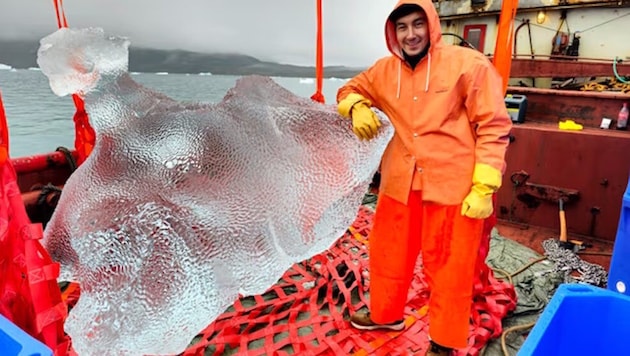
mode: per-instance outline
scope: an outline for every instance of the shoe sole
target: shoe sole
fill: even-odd
[[[367,331],[380,330],[401,331],[405,328],[405,327],[404,323],[397,324],[393,325],[371,325],[373,326],[363,325],[357,324],[352,321],[349,323],[355,328],[361,330]]]

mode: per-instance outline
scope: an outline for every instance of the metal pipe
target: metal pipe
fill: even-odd
[[[532,37],[531,32],[531,27],[529,19],[527,21],[528,32],[530,48],[531,59],[534,59],[535,55],[534,50]]]
[[[561,55],[553,55],[554,60],[555,59],[568,59],[574,61],[578,60],[581,61],[592,61],[605,62],[612,63],[613,59],[599,58],[580,57]],[[531,57],[531,59],[541,58],[548,59],[552,57],[551,55],[539,54],[530,55],[526,54],[517,54],[516,57]]]
[[[514,43],[513,54],[513,58],[516,58],[517,56],[517,42],[518,34],[521,28],[530,22],[528,21],[530,20],[525,20],[527,21],[523,22],[515,29],[514,34]]]
[[[553,96],[563,96],[591,98],[612,99],[628,99],[628,95],[618,92],[592,92],[586,91],[566,90],[539,88],[515,87],[509,87],[508,90],[510,92],[517,93],[515,92],[526,94],[539,94]]]
[[[571,4],[551,6],[543,6],[528,8],[519,8],[517,13],[521,14],[526,13],[537,12],[541,10],[549,11],[552,10],[575,9],[594,8],[622,8],[627,6],[619,5],[619,2],[601,1],[603,2]],[[500,15],[500,10],[495,10],[491,11],[484,11],[450,15],[440,15],[440,21],[452,20],[456,20],[470,18],[478,18],[484,16]]]
[[[11,159],[11,162],[17,174],[20,174],[40,171],[44,169],[56,166],[70,166],[65,154],[63,152],[57,151],[49,153],[15,158]],[[76,152],[71,153],[76,157]]]

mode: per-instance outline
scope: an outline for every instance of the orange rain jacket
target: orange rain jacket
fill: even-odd
[[[390,21],[386,22],[385,35],[388,48],[392,55],[379,60],[372,66],[352,79],[338,91],[337,102],[341,101],[350,93],[361,94],[387,115],[395,127],[395,134],[384,153],[381,164],[381,192],[406,205],[410,189],[423,191],[423,200],[445,205],[459,205],[471,190],[474,163],[485,163],[504,173],[504,157],[508,142],[508,135],[512,124],[505,106],[501,79],[489,60],[480,52],[465,47],[450,45],[443,42],[439,17],[431,0],[399,1],[396,8],[404,4],[417,4],[426,12],[430,37],[430,48],[427,55],[412,69],[404,59],[396,38],[395,26]]]

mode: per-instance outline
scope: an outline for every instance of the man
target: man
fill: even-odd
[[[484,221],[493,212],[492,195],[501,185],[505,163],[504,159],[511,123],[504,102],[501,79],[488,59],[475,50],[446,44],[442,41],[439,18],[431,0],[399,1],[385,23],[386,43],[392,55],[381,59],[340,88],[337,96],[339,113],[352,120],[353,130],[360,139],[371,139],[377,134],[380,123],[370,106],[381,109],[391,119],[396,131],[382,158],[380,194],[370,237],[370,313],[356,313],[351,318],[351,325],[362,330],[386,329],[399,330],[404,329],[403,314],[417,256],[422,251],[424,273],[431,292],[429,302],[429,334],[432,344],[426,355],[447,355],[454,349],[467,347],[474,272]]]

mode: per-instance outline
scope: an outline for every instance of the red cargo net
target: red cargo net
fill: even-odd
[[[181,355],[243,355],[247,356],[270,355],[278,356],[295,354],[306,355],[406,355],[422,353],[428,347],[428,325],[427,306],[429,291],[423,275],[420,259],[416,268],[416,276],[412,282],[405,312],[406,330],[399,332],[359,331],[350,327],[348,320],[351,313],[368,306],[369,279],[368,274],[368,235],[374,213],[368,208],[362,206],[352,227],[328,250],[306,261],[293,265],[274,286],[262,295],[240,298],[192,341],[190,347]],[[496,220],[493,216],[486,221],[484,240],[481,245],[474,292],[468,347],[458,351],[457,356],[478,355],[491,338],[499,337],[502,332],[502,319],[516,307],[516,294],[513,286],[508,283],[495,279],[491,270],[484,262],[489,248],[490,232]],[[64,288],[62,298],[71,308],[81,296],[78,285],[73,283]]]
[[[428,328],[427,303],[429,294],[420,263],[416,268],[417,273],[409,292],[409,299],[405,312],[407,329],[401,332],[359,331],[350,327],[348,320],[351,313],[368,306],[369,279],[367,273],[368,263],[367,236],[371,228],[372,212],[367,208],[361,208],[355,222],[348,232],[337,241],[333,247],[309,260],[296,264],[285,273],[279,282],[264,294],[240,299],[195,338],[183,355],[287,355],[291,354],[310,355],[409,355],[423,352],[428,346]],[[458,355],[478,355],[490,338],[499,336],[502,332],[501,319],[516,307],[516,296],[512,285],[495,279],[486,265],[480,263],[472,311],[468,348],[459,351]],[[488,221],[484,247],[488,245],[492,223]],[[485,259],[488,250],[482,250],[480,254]]]
[[[59,273],[59,265],[52,260],[39,241],[42,237],[42,224],[32,224],[26,213],[13,165],[9,157],[8,125],[5,114],[2,99],[0,94],[0,313],[17,326],[52,349],[56,356],[65,356],[69,345],[69,339],[64,335],[63,323],[67,313],[66,306],[62,301],[56,279]]]

